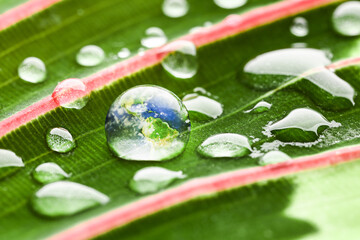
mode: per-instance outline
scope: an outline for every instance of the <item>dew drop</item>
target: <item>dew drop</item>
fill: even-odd
[[[189,6],[187,0],[164,0],[162,7],[162,10],[164,14],[168,17],[173,18],[178,18],[183,16],[186,15],[189,9]]]
[[[140,47],[137,51],[138,55],[140,56],[144,56],[145,54],[146,49],[142,47]]]
[[[314,110],[307,108],[300,108],[292,111],[284,118],[279,121],[274,123],[269,122],[271,123],[267,126],[263,128],[266,130],[262,132],[269,137],[273,134],[280,140],[286,142],[310,142],[314,141],[318,138],[320,133],[324,131],[327,128],[338,127],[342,125],[334,121],[330,122],[322,115]]]
[[[184,40],[180,40],[169,44],[165,46],[162,50],[162,52],[168,54],[161,62],[164,69],[173,76],[177,78],[186,79],[193,77],[197,72],[198,68],[198,64],[196,54],[196,46],[192,42]]]
[[[171,92],[161,87],[148,85],[143,85],[129,89],[117,98],[111,106],[107,115],[105,126],[107,141],[110,148],[116,156],[128,160],[153,161],[158,161],[167,160],[175,157],[183,151],[189,139],[190,129],[190,123],[187,110],[179,98]]]
[[[280,151],[271,151],[262,156],[261,159],[259,161],[259,165],[266,166],[264,165],[274,164],[286,161],[292,159],[288,155]]]
[[[80,65],[88,67],[96,66],[103,62],[103,61],[105,58],[105,54],[103,50],[99,47],[95,45],[89,45],[82,48],[81,48],[76,57],[77,63]]]
[[[167,38],[163,30],[157,27],[151,27],[146,30],[146,36],[140,40],[142,45],[143,46],[147,48],[152,48],[159,47],[163,45],[167,42]]]
[[[308,35],[309,31],[308,27],[308,23],[306,19],[302,17],[296,17],[293,21],[293,23],[290,28],[290,32],[295,36],[298,37],[304,37]]]
[[[81,184],[72,182],[64,181],[60,181],[52,183],[46,185],[36,192],[35,196],[32,200],[32,206],[35,211],[40,214],[46,216],[51,217],[68,216],[99,205],[105,204],[109,202],[109,198],[105,195],[94,189]]]
[[[246,4],[247,0],[214,0],[215,4],[220,7],[226,9],[234,9],[242,6]]]
[[[122,59],[128,58],[131,54],[130,50],[127,48],[122,48],[117,54],[118,57]]]
[[[34,57],[30,57],[28,58],[27,58],[19,65],[18,70],[18,74],[21,79],[28,82],[33,83],[39,83],[44,81],[46,77],[46,67],[43,61],[38,58]]]
[[[261,113],[267,111],[271,108],[272,104],[269,103],[265,101],[261,101],[255,105],[252,109],[245,111],[243,112],[246,113],[254,112],[257,113]]]
[[[358,1],[348,1],[338,6],[335,10],[332,16],[332,20],[333,26],[336,32],[344,36],[359,36],[360,34],[360,2]]]
[[[87,90],[86,86],[81,80],[77,79],[68,79],[59,83],[56,87],[52,95],[52,97],[57,104],[65,108],[81,109],[86,106],[87,103],[89,99],[89,96],[86,96]]]
[[[70,151],[76,147],[75,141],[69,131],[63,128],[53,128],[47,133],[46,138],[47,143],[49,148],[54,151],[57,152],[62,153],[66,153]]]
[[[137,193],[144,194],[156,192],[166,187],[170,184],[177,179],[182,179],[186,177],[182,171],[173,171],[160,167],[146,167],[136,172],[134,176],[130,182],[130,188]]]
[[[249,139],[242,135],[231,133],[225,133],[221,134],[217,134],[210,137],[203,142],[196,150],[203,156],[213,158],[227,158],[242,157],[250,154],[252,150]]]
[[[49,183],[59,181],[69,177],[69,173],[68,175],[60,166],[55,163],[54,163],[48,162],[50,163],[44,163],[36,167],[36,168],[33,173],[33,176],[38,182],[43,183]]]
[[[218,118],[223,112],[223,108],[221,103],[220,103],[215,100],[205,96],[202,96],[196,93],[192,93],[185,96],[182,100],[188,111],[197,113],[201,114],[200,116],[196,116],[195,114],[191,115],[198,119],[199,120],[206,118],[205,119],[209,118],[214,119]],[[206,116],[201,116],[204,115]]]
[[[23,167],[24,165],[22,159],[13,152],[9,150],[4,149],[0,149],[0,168],[9,167]]]

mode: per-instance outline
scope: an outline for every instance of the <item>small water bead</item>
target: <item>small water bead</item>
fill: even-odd
[[[242,157],[250,154],[252,150],[249,139],[242,135],[231,133],[225,133],[221,134],[217,134],[210,137],[203,142],[196,150],[203,156],[213,158],[227,158]]]
[[[39,83],[44,81],[46,77],[46,67],[43,61],[38,58],[34,57],[30,57],[28,58],[27,58],[19,65],[18,70],[18,74],[21,79],[28,82],[33,83]]]
[[[18,156],[13,152],[9,150],[4,149],[0,149],[0,168],[9,167],[23,167],[24,165],[24,164],[21,157]]]
[[[277,138],[283,141],[288,142],[296,141],[299,142],[309,142],[314,141],[318,138],[319,134],[327,128],[338,127],[342,125],[334,121],[330,122],[322,115],[314,110],[307,108],[300,108],[292,111],[284,118],[278,121],[279,122],[272,123],[268,126],[264,127],[265,131],[263,133],[270,137],[274,133]]]
[[[269,103],[265,101],[261,101],[255,105],[252,109],[245,111],[243,112],[246,113],[254,112],[257,113],[261,113],[267,111],[271,108],[272,104]]]
[[[64,181],[60,181],[52,183],[46,185],[37,191],[32,201],[32,206],[35,211],[40,214],[45,216],[52,217],[66,216],[71,215],[96,206],[105,204],[109,202],[109,198],[105,195],[98,191],[94,189],[81,184],[72,182]]]
[[[137,51],[138,55],[140,56],[144,56],[145,54],[146,49],[142,47],[140,47]]]
[[[52,95],[52,97],[57,104],[65,108],[81,109],[86,106],[87,103],[89,99],[89,96],[86,96],[87,90],[86,86],[81,80],[77,79],[68,79],[59,83],[56,87]]]
[[[338,6],[335,10],[332,16],[332,20],[333,26],[336,32],[344,36],[359,36],[360,34],[360,2],[358,1],[348,1]]]
[[[122,59],[128,58],[131,54],[130,50],[127,48],[122,48],[117,54],[118,57]]]
[[[293,48],[307,48],[307,43],[301,42],[295,42],[297,43],[292,43],[291,46]]]
[[[171,92],[161,87],[148,85],[142,85],[130,89],[126,91],[116,99],[110,108],[107,115],[105,127],[108,144],[110,148],[116,156],[128,160],[159,161],[168,160],[177,156],[184,150],[189,139],[190,129],[190,123],[187,110],[179,98]]]
[[[103,61],[105,58],[105,54],[103,50],[99,47],[95,45],[89,45],[80,49],[80,50],[76,57],[77,63],[83,66],[89,67],[96,66],[103,62]]]
[[[259,161],[259,165],[266,166],[264,165],[274,164],[282,162],[284,162],[291,159],[288,155],[280,151],[271,151],[262,156],[261,159]]]
[[[194,94],[189,94],[185,96],[184,96],[182,100],[188,111],[190,111],[202,114],[209,118],[215,119],[219,117],[223,112],[223,108],[221,103],[220,103],[215,100],[205,96],[202,96],[196,93],[192,93]],[[200,115],[199,118],[201,118]]]
[[[171,18],[178,18],[183,16],[186,15],[189,9],[189,6],[187,0],[164,0],[162,7],[162,10],[165,15]]]
[[[184,40],[180,40],[169,44],[165,46],[162,50],[162,52],[168,54],[161,62],[164,69],[173,76],[177,78],[186,79],[193,77],[197,73],[198,67],[198,63],[196,55],[197,55],[196,50],[196,46],[192,42]]]
[[[172,171],[164,168],[158,167],[146,167],[136,172],[134,176],[130,182],[130,188],[137,193],[144,194],[156,192],[166,187],[170,184],[177,179],[182,179],[187,176],[181,171]]]
[[[142,45],[143,46],[147,48],[152,48],[159,47],[163,45],[167,42],[167,38],[163,30],[157,27],[151,27],[146,30],[146,36],[140,40]]]
[[[76,147],[76,145],[75,141],[69,131],[63,128],[53,128],[47,133],[46,138],[47,143],[49,148],[54,151],[57,152],[62,153],[66,153],[70,151]]]
[[[58,181],[69,177],[70,175],[65,172],[60,166],[55,163],[48,162],[50,163],[44,163],[40,165],[34,170],[33,175],[36,180],[41,183],[49,183]]]
[[[306,19],[302,17],[296,17],[293,22],[293,23],[290,28],[290,32],[295,36],[298,37],[303,37],[307,36],[309,32],[308,23]]]
[[[222,8],[227,9],[234,9],[242,6],[246,4],[247,0],[214,0],[215,4]]]

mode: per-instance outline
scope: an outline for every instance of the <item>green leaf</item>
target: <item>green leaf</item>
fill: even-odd
[[[274,141],[261,133],[269,121],[278,121],[294,109],[309,107],[319,112],[329,120],[339,122],[343,126],[325,130],[323,142],[308,148],[288,145],[280,148],[291,157],[305,156],[359,143],[359,98],[355,99],[356,105],[349,110],[333,111],[321,109],[306,93],[287,87],[275,91],[265,92],[250,88],[242,83],[242,69],[247,62],[261,53],[288,47],[300,40],[290,34],[289,27],[292,23],[292,16],[198,48],[199,72],[192,80],[179,80],[170,77],[159,64],[119,80],[92,93],[88,104],[82,110],[58,108],[0,138],[0,148],[10,149],[23,158],[25,169],[6,169],[0,172],[1,211],[0,216],[0,237],[7,239],[30,239],[45,238],[84,221],[144,197],[131,191],[127,185],[136,171],[147,166],[159,166],[176,171],[182,170],[189,178],[177,180],[174,187],[191,179],[218,174],[232,170],[257,166],[257,160],[250,157],[231,159],[207,159],[196,154],[197,145],[213,134],[231,132],[262,139],[254,147],[259,147],[261,143]],[[75,64],[75,54],[85,44],[96,44],[104,48],[108,54],[125,46],[134,51],[139,47],[140,36],[146,28],[155,25],[161,27],[171,40],[184,34],[192,27],[208,20],[215,22],[232,12],[217,8],[214,4],[193,0],[189,2],[193,8],[183,19],[167,19],[160,11],[161,1],[147,1],[143,0],[123,1],[106,0],[94,2],[89,0],[69,0],[60,3],[0,33],[5,41],[0,56],[4,71],[0,73],[1,79],[0,104],[6,104],[1,111],[1,120],[51,93],[57,82],[69,77],[84,77],[114,63],[111,59],[98,67],[86,69]],[[229,231],[235,238],[242,236],[252,239],[260,238],[259,232],[274,239],[301,237],[305,234],[318,232],[324,239],[331,234],[331,223],[321,219],[321,211],[314,207],[318,216],[311,218],[295,208],[315,196],[321,203],[322,198],[315,190],[321,187],[327,194],[332,186],[343,187],[336,181],[351,185],[347,208],[339,207],[341,217],[348,225],[353,224],[353,218],[347,213],[350,206],[356,209],[356,195],[360,189],[351,183],[356,177],[356,162],[333,168],[299,174],[293,184],[288,178],[263,185],[255,185],[224,193],[206,200],[198,200],[178,206],[167,213],[160,213],[113,233],[109,237],[159,238],[159,232],[171,238],[189,237],[196,230],[199,237],[214,237]],[[191,138],[185,153],[170,161],[158,163],[124,161],[113,156],[107,146],[104,130],[104,123],[107,111],[114,100],[125,90],[133,86],[148,83],[162,86],[181,96],[200,86],[218,97],[224,108],[223,116],[210,122],[192,122]],[[107,204],[69,217],[50,219],[37,215],[29,205],[30,199],[41,185],[31,178],[31,173],[39,164],[46,162],[55,162],[67,172],[72,174],[69,180],[91,187],[109,196],[111,201]],[[332,30],[330,19],[336,4],[300,14],[309,21],[310,35],[302,39],[311,48],[328,49],[334,54],[334,60],[358,56],[360,39],[340,37]],[[48,66],[48,79],[44,84],[32,85],[20,81],[16,76],[16,68],[23,58],[34,55],[42,58]],[[47,131],[54,127],[63,127],[70,131],[78,146],[69,154],[57,154],[48,148],[45,138]],[[335,72],[359,90],[360,66],[351,66]],[[261,98],[273,104],[269,111],[258,114],[245,114],[245,110],[252,108]],[[257,0],[234,12],[241,12],[269,1]],[[175,234],[169,229],[184,225],[183,232]],[[342,191],[331,191],[335,199],[344,196]],[[358,228],[352,226],[350,239],[358,235]],[[337,204],[330,201],[326,207],[337,209]],[[287,207],[291,209],[294,217],[283,213]],[[161,219],[167,219],[168,223],[161,229]],[[272,231],[268,232],[264,222],[270,223]],[[85,14],[80,16],[75,13],[81,8]],[[218,211],[220,216],[208,217]],[[239,225],[235,224],[244,214]],[[297,181],[301,181],[298,193]],[[43,22],[46,26],[33,24]],[[251,218],[261,214],[261,218]],[[321,179],[328,183],[323,185]]]

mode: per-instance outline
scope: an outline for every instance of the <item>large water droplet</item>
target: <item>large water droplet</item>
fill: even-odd
[[[358,1],[349,1],[344,3],[337,7],[333,14],[332,19],[333,26],[335,30],[335,31],[344,36],[359,36],[360,34],[360,2]]]
[[[259,159],[259,164],[263,166],[271,164],[274,164],[286,161],[292,159],[288,155],[280,151],[271,151],[262,156],[260,160]]]
[[[162,10],[165,15],[172,18],[178,18],[183,16],[186,15],[189,9],[189,6],[187,0],[164,0],[162,7]]]
[[[180,40],[169,44],[165,46],[161,51],[168,54],[162,61],[162,65],[165,70],[173,76],[177,78],[185,79],[193,77],[197,72],[198,68],[198,64],[196,54],[196,46],[192,42],[184,40]]]
[[[190,113],[192,116],[192,120],[194,116],[197,120],[208,120],[208,118],[215,119],[219,117],[223,112],[223,108],[221,103],[220,103],[215,100],[205,96],[202,96],[196,93],[192,93],[194,94],[189,94],[185,96],[182,100],[188,111],[194,112],[195,113]],[[198,114],[193,114],[196,113]]]
[[[84,96],[87,92],[86,86],[81,80],[77,79],[68,79],[59,83],[56,87],[52,95],[52,97],[57,104],[65,108],[67,108],[82,109],[87,103],[89,99],[89,96]]]
[[[50,217],[66,216],[74,214],[79,212],[96,206],[101,204],[105,204],[110,200],[107,196],[101,193],[94,189],[78,183],[63,181],[60,181],[52,183],[46,185],[37,191],[32,201],[32,206],[36,212],[42,215]]]
[[[246,113],[254,112],[257,113],[261,113],[267,111],[271,108],[272,104],[269,103],[265,101],[261,101],[259,102],[251,109],[243,112]]]
[[[18,70],[18,74],[21,79],[28,82],[33,83],[39,83],[44,81],[46,77],[46,67],[43,61],[38,58],[34,57],[30,57],[28,58],[27,58],[19,65]]]
[[[272,136],[272,132],[279,139],[285,142],[309,142],[314,141],[318,139],[318,135],[328,127],[338,127],[342,125],[334,121],[330,122],[323,116],[319,113],[311,109],[307,108],[300,108],[294,110],[289,113],[286,117],[279,121],[274,123],[270,123],[268,126],[264,127],[265,131],[263,133],[268,136]]]
[[[48,162],[50,163],[44,163],[40,165],[34,170],[33,175],[36,180],[41,183],[49,183],[58,181],[69,177],[69,173],[68,175],[60,166],[55,163]]]
[[[69,131],[63,128],[53,128],[47,133],[46,138],[47,143],[50,149],[56,152],[63,153],[69,152],[70,151],[76,147],[75,141]]]
[[[103,50],[99,47],[95,45],[89,45],[80,49],[80,50],[76,57],[77,63],[83,66],[89,67],[96,66],[103,62],[103,61],[105,58],[105,54]]]
[[[234,9],[242,6],[248,1],[246,0],[214,0],[215,4],[222,8],[227,9]]]
[[[131,53],[129,49],[127,48],[122,48],[117,54],[118,57],[122,59],[127,58],[131,55]]]
[[[131,88],[125,92],[116,99],[110,108],[107,115],[105,127],[108,144],[110,148],[118,157],[129,160],[159,161],[173,158],[180,154],[184,149],[189,139],[190,127],[190,123],[187,110],[179,98],[171,92],[161,87],[146,85]]]
[[[167,42],[167,38],[163,30],[157,27],[151,27],[146,30],[146,35],[145,37],[141,39],[141,42],[142,46],[149,48],[153,48],[162,46],[163,45]]]
[[[206,157],[217,158],[221,158],[228,157],[226,158],[240,157],[248,155],[252,150],[249,139],[242,135],[231,133],[224,133],[222,134],[217,134],[210,137],[203,142],[197,149],[200,154]]]
[[[306,19],[302,17],[296,17],[293,21],[293,23],[290,28],[291,33],[295,36],[299,37],[303,37],[308,35],[309,31],[308,27],[308,23]]]
[[[182,171],[172,171],[164,168],[158,167],[147,167],[137,171],[133,178],[130,182],[130,188],[134,191],[141,194],[151,193],[156,192],[164,188],[170,184],[177,179],[182,179],[186,177]]]
[[[1,149],[0,150],[0,168],[7,167],[23,167],[24,165],[22,159],[13,152],[9,150]]]

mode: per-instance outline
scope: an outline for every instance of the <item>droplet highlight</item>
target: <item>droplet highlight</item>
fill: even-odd
[[[360,2],[358,1],[350,1],[343,3],[336,8],[332,16],[332,19],[333,27],[337,33],[341,35],[351,37],[360,35]]]
[[[109,197],[98,191],[94,189],[84,185],[77,183],[65,181],[60,181],[52,183],[46,185],[36,192],[35,196],[32,200],[32,206],[35,211],[40,214],[49,217],[56,217],[72,215],[79,212],[92,208],[96,206],[105,204],[109,202]]]
[[[24,167],[24,164],[21,157],[18,156],[13,152],[9,150],[4,149],[0,149],[0,168],[9,167]]]
[[[159,47],[163,45],[167,42],[167,38],[164,32],[161,28],[155,27],[151,27],[146,30],[146,35],[145,37],[141,39],[141,45],[147,48],[152,48]]]
[[[163,67],[168,73],[177,78],[184,79],[192,78],[196,74],[198,69],[198,65],[196,47],[192,42],[184,40],[180,40],[169,44],[162,48],[162,52],[169,55],[164,57],[161,63]]]
[[[87,91],[86,85],[80,80],[78,79],[68,79],[59,83],[56,87],[52,95],[52,97],[57,104],[65,108],[77,109],[81,109],[86,106],[87,103],[89,99],[89,95],[86,95]]]
[[[291,159],[288,155],[280,151],[271,151],[262,156],[261,159],[259,161],[259,165],[265,166],[266,165],[274,164],[282,162],[284,162]]]
[[[191,116],[192,114],[192,119],[194,118],[198,120],[202,120],[215,119],[219,117],[223,112],[223,108],[222,104],[217,101],[206,96],[203,96],[196,93],[191,93],[193,94],[188,94],[184,96],[182,100],[187,109],[190,113]]]
[[[162,7],[162,10],[165,16],[172,18],[177,18],[185,16],[189,10],[189,6],[187,0],[164,0]]]
[[[55,163],[50,162],[48,163],[44,163],[36,167],[36,168],[33,173],[33,175],[34,179],[41,183],[49,183],[59,181],[69,177],[71,176],[65,172],[60,166]]]
[[[244,113],[248,113],[252,112],[257,113],[261,113],[267,111],[271,108],[272,104],[269,103],[265,101],[261,101],[259,102],[251,109],[244,111]]]
[[[118,57],[122,59],[128,58],[131,54],[131,51],[127,48],[122,48],[117,54]]]
[[[33,83],[38,83],[43,82],[46,78],[46,67],[44,63],[41,59],[34,57],[30,57],[28,58],[27,58],[19,65],[18,70],[18,74],[21,79],[28,82]]]
[[[163,189],[169,185],[177,179],[182,179],[187,176],[181,171],[173,171],[160,167],[146,167],[136,172],[129,185],[132,190],[138,193],[143,194],[158,192],[159,190]]]
[[[244,136],[239,134],[229,133],[224,133],[222,134],[217,134],[210,137],[203,142],[197,149],[198,153],[205,157],[214,158],[227,158],[242,157],[250,154],[252,150],[250,142],[248,138]]]
[[[114,154],[119,157],[128,160],[151,161],[160,161],[172,159],[180,154],[184,149],[189,139],[190,129],[190,122],[186,108],[178,97],[173,93],[161,87],[148,85],[143,85],[132,88],[126,91],[116,99],[109,109],[106,120],[105,128],[108,145]]]
[[[214,0],[214,3],[218,6],[225,9],[233,9],[238,8],[246,4],[247,0]]]
[[[303,37],[307,36],[309,32],[308,23],[306,19],[302,17],[296,17],[293,21],[293,22],[290,28],[290,31],[294,36],[299,37]]]
[[[53,128],[47,133],[46,138],[47,143],[49,148],[54,151],[57,152],[62,153],[66,153],[70,151],[76,147],[76,143],[71,134],[69,131],[63,128]]]
[[[102,48],[99,47],[95,45],[89,45],[82,48],[81,48],[76,57],[77,63],[82,66],[89,67],[97,66],[98,65],[103,62],[103,61],[105,58],[105,54]]]

